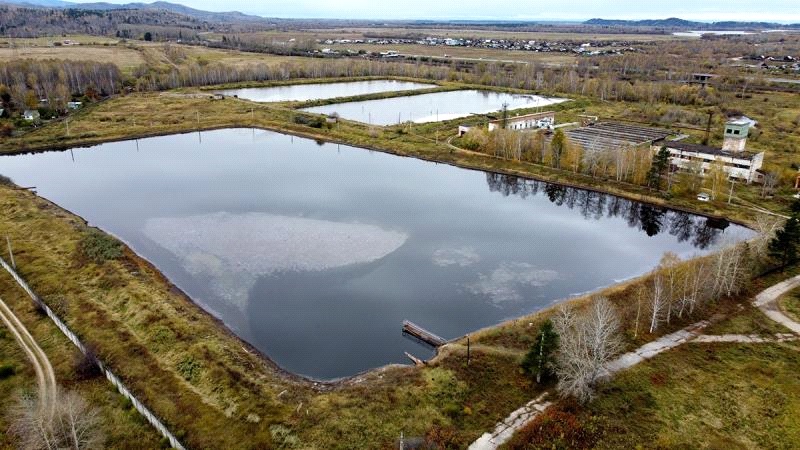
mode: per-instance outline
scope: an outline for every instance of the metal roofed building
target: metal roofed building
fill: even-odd
[[[674,131],[666,129],[633,124],[618,122],[599,122],[567,131],[565,131],[565,136],[570,143],[579,145],[586,151],[611,151],[626,148],[636,148],[643,147],[649,149],[656,142],[678,134]]]

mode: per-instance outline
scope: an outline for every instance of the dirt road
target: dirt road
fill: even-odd
[[[8,307],[2,299],[0,299],[0,319],[9,329],[21,346],[33,365],[35,370],[39,387],[39,397],[40,407],[49,413],[51,417],[54,414],[57,400],[57,386],[54,372],[48,358],[25,327]]]

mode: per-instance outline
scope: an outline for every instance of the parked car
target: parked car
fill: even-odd
[[[710,201],[710,195],[706,193],[701,193],[697,195],[697,200],[699,201],[706,202]]]

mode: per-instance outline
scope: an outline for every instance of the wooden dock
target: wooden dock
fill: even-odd
[[[404,320],[402,326],[403,332],[408,334],[433,347],[439,347],[447,343],[447,340],[431,332],[430,332],[408,320]]]

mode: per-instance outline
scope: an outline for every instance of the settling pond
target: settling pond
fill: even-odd
[[[302,101],[328,99],[340,97],[347,97],[387,92],[417,90],[437,87],[437,85],[393,80],[371,80],[365,81],[301,84],[260,88],[251,88],[220,90],[215,92],[229,96],[236,96],[240,98],[258,102]]]
[[[750,231],[736,225],[720,228],[705,218],[588,191],[459,168],[262,131],[231,129],[105,144],[66,152],[0,157],[0,172],[24,186],[36,186],[39,194],[86,218],[91,224],[115,234],[156,265],[172,281],[241,336],[289,371],[321,379],[341,377],[389,363],[406,363],[404,350],[424,359],[432,355],[431,349],[401,334],[401,322],[407,318],[448,339],[540,309],[558,300],[641,274],[655,266],[666,250],[686,257],[708,251],[724,239],[748,238]]]
[[[382,126],[396,124],[409,121],[417,123],[435,122],[465,117],[475,114],[485,114],[499,111],[506,103],[509,110],[524,108],[532,108],[543,107],[565,101],[565,99],[549,98],[532,95],[524,95],[473,90],[458,90],[373,100],[350,102],[307,108],[303,111],[324,114],[338,113],[344,119]]]

